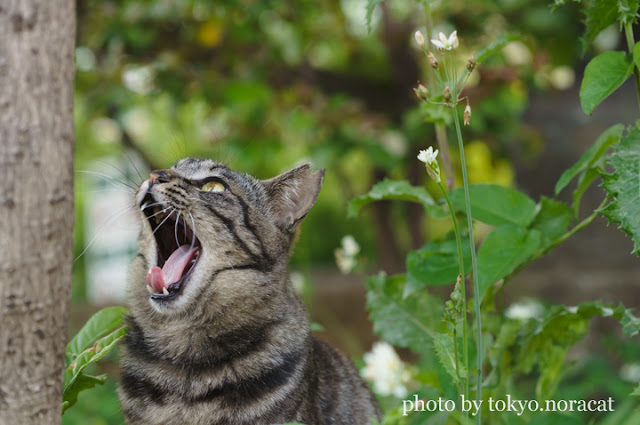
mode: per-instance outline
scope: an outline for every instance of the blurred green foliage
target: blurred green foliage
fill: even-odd
[[[307,221],[293,262],[305,266],[311,260],[329,263],[343,233],[355,233],[367,256],[392,266],[422,235],[421,217],[407,221],[407,206],[375,209],[369,220],[345,221],[345,203],[384,177],[411,175],[412,184],[423,178],[416,170],[415,155],[418,149],[434,142],[431,126],[424,123],[411,89],[424,76],[424,64],[412,42],[413,31],[425,22],[422,2],[389,0],[376,5],[371,16],[371,32],[366,31],[366,0],[318,1],[95,0],[78,2],[76,122],[77,126],[77,169],[88,169],[93,160],[127,151],[129,156],[139,156],[150,167],[167,167],[185,155],[210,157],[262,178],[270,177],[303,160],[311,160],[315,167],[327,169],[325,184],[317,205]],[[491,58],[480,69],[480,81],[469,89],[475,115],[468,134],[481,147],[472,180],[485,181],[497,167],[500,184],[513,184],[513,174],[508,164],[516,143],[520,152],[540,152],[538,136],[518,123],[526,107],[530,82],[547,89],[551,70],[561,64],[574,65],[580,52],[573,41],[579,34],[577,11],[566,7],[551,13],[548,3],[541,0],[459,1],[431,2],[437,30],[457,27],[467,55],[508,31],[521,34],[515,54],[507,50]],[[375,248],[389,242],[399,253],[381,252]],[[393,230],[374,232],[385,227]]]
[[[478,0],[422,1],[388,0],[372,5],[370,32],[366,25],[367,0],[86,0],[77,2],[78,24],[76,58],[76,169],[89,170],[97,159],[112,162],[124,154],[146,164],[147,169],[167,167],[185,155],[212,158],[261,178],[271,177],[306,159],[327,170],[320,199],[306,220],[293,260],[295,267],[307,271],[313,265],[333,263],[333,252],[344,234],[354,234],[370,263],[391,271],[403,267],[405,253],[422,245],[426,236],[446,232],[441,221],[431,220],[407,203],[370,206],[358,220],[346,220],[347,202],[385,178],[408,178],[413,185],[423,184],[426,175],[415,158],[418,150],[435,143],[432,124],[427,123],[411,88],[424,78],[426,65],[413,41],[413,32],[425,26],[424,4],[430,4],[437,32],[456,28],[461,39],[461,61],[508,32],[520,38],[485,61],[467,90],[474,107],[472,125],[465,128],[471,181],[515,185],[513,163],[533,161],[544,147],[537,129],[521,125],[531,90],[558,90],[566,87],[554,80],[554,72],[561,66],[572,67],[581,60],[579,10],[570,4],[552,12],[548,0]],[[111,379],[106,385],[81,394],[77,405],[64,416],[64,424],[122,424]],[[78,173],[76,255],[85,249],[83,220],[88,177]],[[84,300],[84,257],[80,257],[75,266],[74,300]]]

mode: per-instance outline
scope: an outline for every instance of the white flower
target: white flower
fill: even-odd
[[[415,37],[416,43],[420,46],[418,47],[424,48],[425,46],[425,39],[421,31],[416,31],[414,35]]]
[[[459,42],[457,36],[457,31],[453,31],[447,38],[441,31],[438,35],[438,39],[432,39],[431,41],[438,49],[445,50],[450,50],[455,49],[459,46]]]
[[[354,237],[350,235],[347,235],[342,238],[342,247],[346,255],[351,256],[355,256],[360,252],[360,248]]]
[[[383,396],[388,396],[392,395],[398,398],[404,398],[408,393],[407,386],[411,380],[411,374],[408,368],[400,359],[391,345],[384,342],[378,342],[374,344],[372,351],[364,355],[365,366],[361,371],[361,375],[365,378],[373,382],[373,388],[376,393]]]
[[[431,146],[427,148],[429,149],[424,150],[420,150],[419,154],[417,157],[420,161],[426,163],[424,164],[430,165],[434,162],[435,162],[439,151],[436,148],[435,152]]]
[[[539,318],[543,315],[544,311],[544,307],[538,302],[534,300],[529,300],[527,301],[513,304],[509,306],[505,312],[505,316],[510,319],[519,320],[527,320],[531,318]]]
[[[357,256],[360,251],[360,247],[352,235],[347,235],[342,238],[341,247],[335,250],[334,255],[335,253],[336,264],[343,274],[349,274],[358,264]]]

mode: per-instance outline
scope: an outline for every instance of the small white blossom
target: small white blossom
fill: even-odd
[[[334,255],[335,253],[336,264],[343,274],[347,274],[354,270],[358,264],[357,256],[360,251],[360,247],[353,236],[347,235],[342,238],[341,247],[335,250]]]
[[[428,165],[431,165],[436,159],[439,152],[437,148],[434,152],[433,147],[429,146],[428,149],[424,150],[420,150],[419,154],[417,157],[420,161]]]
[[[352,235],[347,235],[342,238],[342,247],[346,255],[353,256],[357,255],[360,251],[360,247]]]
[[[509,306],[505,312],[505,316],[510,319],[519,320],[527,320],[531,318],[541,318],[544,312],[544,307],[538,302],[534,300],[530,300],[525,302],[515,303]]]
[[[457,31],[453,31],[447,38],[444,33],[440,32],[437,39],[432,39],[431,41],[438,49],[445,50],[449,50],[456,49],[459,45],[459,41],[457,37]]]
[[[418,47],[424,48],[425,46],[425,39],[421,31],[416,31],[414,35],[415,37],[416,43],[420,46]]]
[[[365,378],[373,382],[373,390],[378,394],[382,396],[388,396],[392,395],[398,398],[404,398],[408,393],[407,385],[411,382],[411,374],[409,369],[400,359],[391,345],[385,342],[378,342],[374,344],[372,351],[364,355],[365,366],[361,371],[361,375]]]

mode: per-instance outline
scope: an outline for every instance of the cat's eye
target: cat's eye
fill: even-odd
[[[223,192],[228,191],[228,189],[222,182],[218,181],[210,181],[212,182],[205,183],[201,188],[202,191],[211,192]]]

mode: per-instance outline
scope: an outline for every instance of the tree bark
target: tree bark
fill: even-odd
[[[75,17],[75,0],[0,0],[0,372],[0,425],[59,424],[73,257],[73,155],[74,133],[73,96]]]

